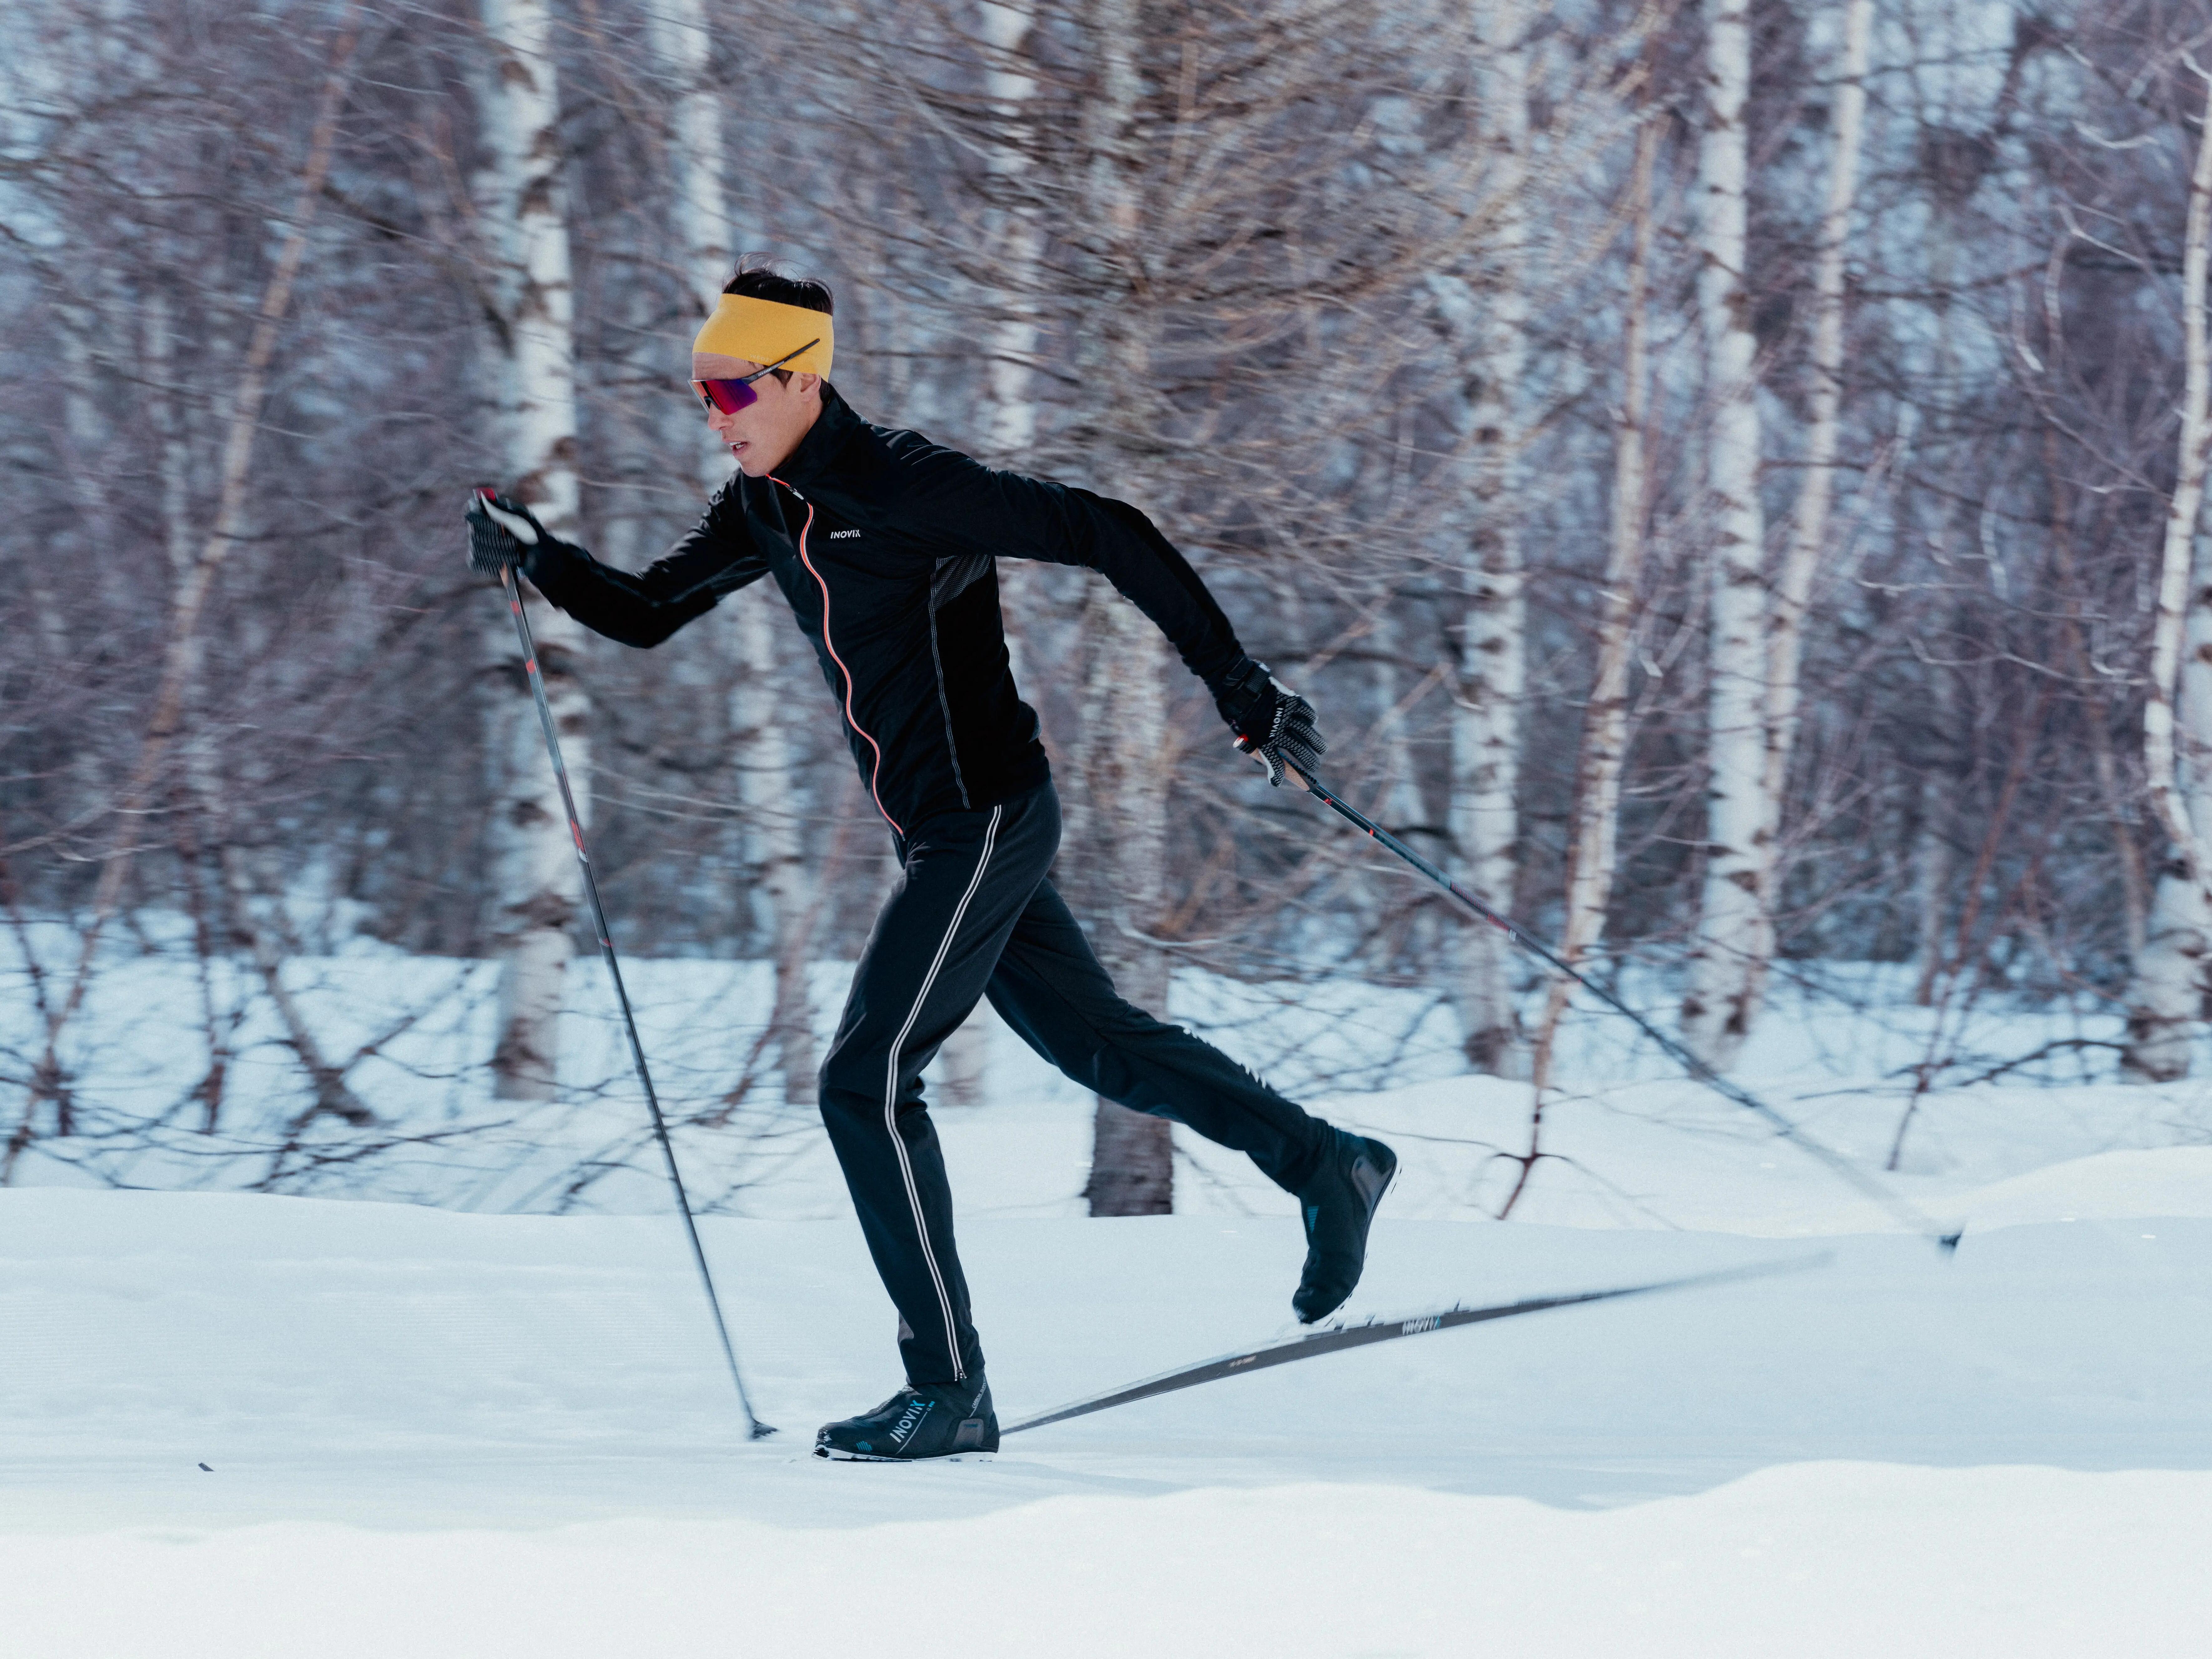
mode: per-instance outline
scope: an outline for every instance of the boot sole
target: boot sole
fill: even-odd
[[[815,1457],[830,1461],[884,1462],[914,1462],[997,1452],[1000,1437],[994,1419],[964,1419],[957,1429],[955,1443],[942,1449],[925,1454],[884,1454],[849,1449],[817,1443],[814,1448]],[[972,1429],[972,1443],[959,1444],[960,1438],[968,1437]]]
[[[995,1455],[1000,1449],[994,1444],[939,1452],[921,1456],[887,1455],[833,1449],[817,1446],[812,1454],[816,1458],[827,1461],[882,1463],[915,1463]]]

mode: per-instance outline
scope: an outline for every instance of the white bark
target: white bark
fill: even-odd
[[[2177,730],[2176,708],[2197,527],[2204,493],[2207,441],[2212,435],[2207,407],[2208,364],[2204,307],[2208,220],[2212,218],[2212,118],[2207,118],[2191,185],[2182,283],[2185,325],[2185,386],[2176,483],[2165,526],[2145,714],[2146,782],[2154,809],[2189,876],[2202,884],[2212,866],[2205,853],[2205,826],[2192,820],[2185,774],[2197,769],[2212,732]]]
[[[1039,431],[1035,363],[1042,333],[1040,267],[1045,242],[1038,204],[1030,198],[1040,135],[1036,130],[1035,77],[1029,52],[1036,15],[1031,1],[980,0],[977,13],[987,49],[985,88],[996,137],[986,156],[993,203],[986,227],[995,275],[988,300],[995,307],[986,331],[984,452],[994,464],[1021,468],[1033,453]],[[1018,686],[1027,683],[1030,660],[1024,647],[1047,605],[1039,568],[1030,561],[1012,561],[999,570],[1010,667]]]
[[[577,422],[570,255],[550,0],[481,0],[491,63],[481,123],[492,198],[486,205],[500,259],[507,352],[498,369],[510,493],[527,504],[554,535],[572,538],[578,534]],[[555,781],[542,744],[511,619],[499,608],[487,619],[487,644],[492,666],[490,861],[497,907],[493,934],[500,967],[494,1087],[501,1098],[544,1100],[555,1095],[559,1013],[579,893],[575,860]],[[580,810],[588,814],[590,796],[589,705],[574,669],[584,636],[579,624],[545,604],[524,585],[540,665]]]
[[[1732,1065],[1753,1017],[1752,975],[1772,948],[1759,894],[1767,819],[1762,805],[1765,714],[1764,519],[1758,489],[1761,441],[1747,265],[1747,97],[1750,60],[1749,0],[1705,0],[1707,94],[1698,158],[1697,230],[1700,257],[1697,290],[1710,409],[1706,483],[1712,522],[1706,866],[1698,930],[1690,957],[1681,1024],[1685,1041],[1711,1065]]]
[[[670,109],[668,164],[679,238],[702,319],[729,270],[732,257],[720,91],[709,79],[712,36],[706,0],[656,0],[648,15],[653,46],[674,94]]]
[[[1874,11],[1873,0],[1850,0],[1845,9],[1839,78],[1832,120],[1833,137],[1827,196],[1819,235],[1814,278],[1814,319],[1805,469],[1790,539],[1777,576],[1767,618],[1765,753],[1760,792],[1765,825],[1754,848],[1759,862],[1758,894],[1765,950],[1745,963],[1742,1024],[1747,1028],[1761,1005],[1771,960],[1780,882],[1781,830],[1790,758],[1799,727],[1803,623],[1822,553],[1834,490],[1844,352],[1845,249],[1854,206],[1867,100],[1865,84]]]
[[[712,36],[706,0],[658,0],[650,13],[651,36],[671,97],[667,160],[673,215],[671,234],[680,250],[690,290],[690,315],[703,321],[732,269],[733,258],[724,156],[725,143],[718,90],[709,82]],[[722,485],[732,471],[728,453],[702,421],[695,398],[681,404],[684,437],[697,458],[697,479],[710,492]],[[689,374],[687,342],[673,337],[664,343],[671,380]]]
[[[2119,1073],[2124,1082],[2172,1083],[2189,1075],[2194,1030],[2204,1011],[2212,955],[2212,908],[2208,908],[2203,889],[2179,869],[2168,867],[2159,873],[2143,947],[2136,955],[2128,996],[2126,1034]]]
[[[2145,945],[2138,957],[2128,1001],[2128,1032],[2121,1075],[2133,1081],[2169,1081],[2187,1074],[2192,1029],[2203,1014],[2212,933],[2204,884],[2212,875],[2206,844],[2212,833],[2212,568],[2198,534],[2212,432],[2212,353],[2208,352],[2205,285],[2212,259],[2212,77],[2207,77],[2207,104],[2186,213],[2182,289],[2185,334],[2185,382],[2176,483],[2165,526],[2145,721],[2145,765],[2149,796],[2172,845],[2172,857],[2157,884]]]
[[[1042,252],[1042,230],[1034,210],[1018,199],[1032,166],[1029,124],[1036,81],[1028,68],[1027,48],[1036,19],[1032,6],[981,0],[982,34],[990,51],[985,78],[987,97],[1001,138],[988,152],[987,163],[998,206],[993,215],[992,235],[999,277],[995,298],[999,309],[989,325],[986,343],[989,405],[985,436],[987,450],[1004,463],[1017,464],[1036,441],[1036,414],[1032,383],[1040,328],[1036,301],[1037,264]]]
[[[1517,521],[1528,312],[1528,56],[1522,0],[1489,0],[1478,9],[1477,137],[1485,161],[1485,189],[1496,209],[1480,265],[1472,276],[1477,308],[1466,367],[1473,385],[1464,410],[1471,471],[1462,577],[1465,604],[1452,734],[1449,829],[1461,872],[1480,896],[1503,908],[1513,903],[1518,830],[1516,802],[1522,701],[1525,682],[1523,575]],[[1459,1004],[1468,1060],[1481,1070],[1507,1076],[1524,1074],[1527,1059],[1512,988],[1513,952],[1498,929],[1469,927],[1457,931]]]
[[[2120,1066],[2123,1080],[2150,1083],[2177,1081],[2191,1071],[2192,1041],[2212,990],[2212,910],[2203,882],[2192,877],[2185,857],[2172,854],[2159,872],[2142,948],[2137,952],[2127,1000],[2127,1026]],[[2212,556],[2200,535],[2185,622],[2184,651],[2179,670],[2178,729],[2182,739],[2176,763],[2179,809],[2194,826],[2212,823]]]

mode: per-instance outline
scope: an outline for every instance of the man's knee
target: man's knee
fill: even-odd
[[[817,1073],[817,1104],[825,1121],[848,1117],[874,1107],[879,1110],[884,1091],[884,1060],[880,1054],[870,1055],[841,1044],[824,1059]]]

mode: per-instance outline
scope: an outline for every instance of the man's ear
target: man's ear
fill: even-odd
[[[792,383],[793,388],[797,394],[803,397],[817,390],[822,383],[822,376],[811,373],[799,373],[794,374]]]

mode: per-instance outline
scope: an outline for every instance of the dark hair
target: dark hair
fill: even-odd
[[[815,279],[791,276],[778,270],[769,256],[750,253],[741,257],[730,280],[724,285],[723,293],[757,298],[834,315],[834,295],[827,284]],[[793,371],[781,368],[770,371],[779,381],[787,383]]]

